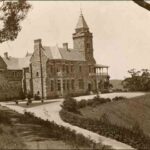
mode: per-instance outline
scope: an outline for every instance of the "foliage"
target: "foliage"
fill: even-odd
[[[91,106],[94,107],[98,105],[105,104],[103,103],[111,102],[111,99],[107,98],[102,98],[98,96],[96,96],[92,99],[84,100],[84,99],[78,102],[77,103],[77,108],[82,108],[87,106]]]
[[[66,96],[64,102],[63,100],[62,108],[70,112],[76,112],[77,113],[78,112],[77,107],[77,103],[75,99],[69,96]]]
[[[116,101],[125,100],[126,98],[122,96],[117,96],[113,98],[112,101]]]
[[[40,100],[41,99],[39,95],[35,94],[34,96],[34,100]]]
[[[132,69],[127,72],[129,73],[131,77],[125,78],[122,83],[124,87],[125,88],[129,90],[130,91],[150,91],[150,73],[148,69],[142,69],[141,71],[137,71],[134,69]]]
[[[19,96],[21,99],[25,99],[26,98],[24,92],[22,90],[19,92]]]
[[[3,124],[1,123],[8,125],[8,124],[11,125],[11,121],[7,113],[3,111],[0,110],[0,124]]]
[[[55,138],[59,140],[63,140],[65,142],[69,143],[78,149],[79,146],[88,148],[92,148],[95,144],[98,149],[101,145],[101,147],[103,146],[99,143],[97,146],[96,143],[91,140],[90,139],[85,137],[81,134],[77,133],[73,130],[70,130],[70,129],[56,124],[56,123],[48,121],[49,120],[42,120],[42,119],[35,116],[34,115],[34,114],[27,112],[26,111],[24,116],[23,114],[23,116],[19,118],[21,122],[26,123],[24,122],[30,123],[28,122],[35,123],[37,126],[38,124],[43,126],[44,128],[48,128],[50,132],[49,133],[49,137]]]
[[[137,149],[149,149],[150,145],[150,138],[144,134],[137,123],[137,121],[131,130],[124,127],[122,127],[115,125],[111,124],[106,114],[104,114],[100,120],[86,118],[82,116],[69,112],[65,110],[61,110],[60,115],[62,119],[66,122],[68,122],[71,124],[87,129],[104,136],[112,138],[124,143],[128,144]],[[135,130],[132,130],[133,129]]]
[[[2,27],[1,29],[0,27],[0,43],[10,40],[12,41],[12,40],[16,39],[16,38],[18,34],[21,30],[21,26],[20,24],[25,18],[28,12],[31,7],[31,6],[26,0],[22,0],[12,1],[1,0],[0,5],[0,23]]]

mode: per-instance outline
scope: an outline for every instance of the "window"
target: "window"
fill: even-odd
[[[12,72],[14,78],[16,76],[16,72]]]
[[[58,66],[57,68],[57,72],[61,71],[60,70]]]
[[[62,68],[63,72],[65,72],[65,65],[63,65]]]
[[[37,91],[37,95],[41,94],[39,93],[41,92]]]
[[[54,66],[50,65],[50,72],[53,73],[53,67]]]
[[[66,65],[66,72],[69,73],[69,67],[70,66]]]
[[[60,80],[57,80],[57,90],[60,91],[61,91],[61,85]]]
[[[55,81],[51,80],[51,91],[54,91],[54,82]]]
[[[65,92],[66,88],[66,82],[67,81],[63,80],[63,89]]]
[[[71,72],[74,72],[74,68],[72,64],[71,67]]]
[[[91,66],[89,66],[89,73],[91,73]]]
[[[79,89],[84,89],[84,83],[83,79],[79,79]]]
[[[71,85],[73,91],[74,89],[74,80],[71,80]]]
[[[82,72],[82,66],[79,66],[79,72]]]
[[[87,44],[87,48],[90,48],[90,44],[88,42]]]
[[[36,76],[38,77],[39,76],[39,72],[36,72]]]
[[[67,90],[71,89],[70,88],[69,84],[69,80],[67,80]]]

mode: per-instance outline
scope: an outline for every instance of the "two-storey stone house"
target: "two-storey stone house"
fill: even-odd
[[[88,93],[90,91],[95,91],[99,90],[104,86],[103,82],[108,82],[109,80],[108,71],[105,75],[101,72],[105,67],[107,71],[109,66],[97,65],[93,55],[93,36],[89,29],[89,28],[82,14],[81,14],[78,21],[75,31],[73,34],[73,49],[68,48],[68,43],[64,43],[62,49],[57,46],[51,47],[42,45],[42,40],[40,39],[34,41],[34,51],[31,57],[30,62],[30,66],[26,73],[26,80],[27,82],[25,87],[27,92],[30,91],[33,95],[37,95],[43,98],[48,98],[58,96],[64,96],[68,94],[76,95],[80,95]]]
[[[54,47],[48,46],[44,46],[41,39],[34,40],[34,52],[31,54],[27,53],[27,55],[23,58],[17,58],[11,57],[5,52],[4,57],[0,57],[0,99],[4,99],[15,98],[20,97],[20,93],[23,92],[26,96],[29,92],[33,96],[37,95],[42,98],[52,98],[58,96],[60,97],[68,94],[77,95],[81,95],[92,92],[101,91],[108,88],[109,79],[108,70],[108,66],[100,65],[96,64],[93,54],[93,36],[82,14],[81,14],[75,29],[75,33],[73,33],[73,49],[69,48],[67,43],[63,44],[62,48],[55,46]]]

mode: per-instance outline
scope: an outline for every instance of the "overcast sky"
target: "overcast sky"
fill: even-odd
[[[88,25],[93,35],[94,55],[98,64],[110,65],[109,73],[112,79],[122,79],[127,76],[127,70],[134,68],[140,69],[143,68],[150,68],[150,30],[149,32],[150,24],[150,12],[140,7],[131,1],[83,1],[85,2],[78,1],[74,2],[66,1],[62,2],[46,1],[35,1],[30,3],[32,4],[32,9],[29,13],[26,19],[22,24],[22,30],[19,34],[18,38],[12,42],[6,42],[0,45],[0,56],[6,51],[12,56],[17,57],[21,57],[25,56],[26,52],[33,52],[33,43],[34,39],[42,38],[43,45],[52,46],[57,45],[61,47],[63,42],[68,42],[70,47],[72,48],[72,36],[80,14],[80,7],[82,8],[83,14]]]

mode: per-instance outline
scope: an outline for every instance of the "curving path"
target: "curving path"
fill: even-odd
[[[17,105],[12,105],[13,102],[7,103],[1,102],[0,104],[7,107],[20,113],[24,113],[24,111],[31,112],[35,114],[35,116],[39,117],[44,120],[54,121],[56,123],[63,126],[68,127],[73,130],[74,130],[78,133],[80,133],[84,135],[86,137],[90,138],[96,142],[100,142],[103,144],[108,145],[113,147],[111,148],[118,149],[133,149],[132,147],[128,145],[117,141],[97,134],[91,131],[75,126],[72,125],[63,121],[60,117],[59,112],[61,110],[61,106],[63,99],[55,99],[53,103],[46,104],[37,106],[30,108],[26,108],[26,109]],[[125,93],[122,95],[122,93],[112,93],[110,94],[101,94],[101,97],[105,97],[112,98],[116,96],[118,96],[133,97],[142,95],[145,93]],[[88,96],[86,96],[78,97],[77,100],[80,100],[84,98],[91,98],[94,96],[92,95]],[[50,101],[52,102],[52,100],[47,100]]]

